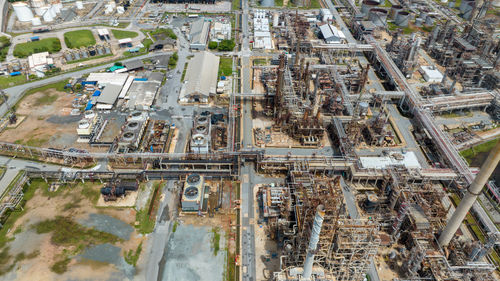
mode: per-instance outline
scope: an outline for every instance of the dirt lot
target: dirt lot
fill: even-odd
[[[80,116],[70,116],[71,104],[75,96],[67,93],[55,91],[52,88],[43,92],[36,93],[28,96],[21,100],[17,107],[16,111],[18,115],[24,115],[27,117],[15,128],[11,128],[4,131],[0,136],[0,140],[19,143],[34,146],[62,148],[79,146],[76,142],[77,138],[76,129]]]
[[[11,214],[6,224],[10,232],[0,230],[0,252],[5,255],[0,255],[0,280],[34,280],[32,276],[37,276],[35,280],[133,280],[135,273],[135,268],[124,259],[130,249],[132,255],[139,248],[145,247],[147,242],[146,238],[138,233],[133,226],[136,220],[136,211],[132,208],[95,208],[99,195],[100,183],[93,183],[62,185],[55,191],[48,191],[48,184],[41,180],[34,180],[30,186],[26,188],[25,193],[26,202],[23,212],[19,210]],[[62,221],[73,227],[54,227],[51,223],[60,226]],[[135,261],[141,261],[140,250]]]

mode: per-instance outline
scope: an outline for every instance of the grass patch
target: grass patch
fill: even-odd
[[[95,39],[94,36],[90,30],[77,30],[75,31],[71,31],[64,33],[64,39],[66,44],[68,48],[75,48],[86,47],[97,44]]]
[[[181,78],[181,82],[183,82],[185,78],[185,77],[187,70],[188,64],[186,61]]]
[[[91,202],[95,205],[97,202],[99,198],[100,194],[100,190],[93,187],[92,183],[84,183],[81,192],[81,194]]]
[[[253,61],[253,65],[259,66],[266,65],[267,65],[267,59],[264,59],[260,58],[258,59],[254,59]]]
[[[57,218],[43,221],[38,223],[33,226],[38,234],[47,233],[52,233],[51,241],[54,245],[61,246],[80,246],[77,248],[86,248],[87,246],[108,243],[114,243],[120,241],[120,238],[112,234],[85,227],[75,222],[71,218],[60,216],[55,217]]]
[[[15,76],[7,76],[9,75],[4,76],[0,76],[0,88],[4,89],[10,87],[25,83],[27,80],[26,76],[23,74]]]
[[[176,221],[174,221],[173,228],[172,229],[172,233],[175,233],[179,223]]]
[[[240,8],[240,0],[232,0],[232,10],[239,10]]]
[[[116,39],[133,38],[137,37],[139,34],[136,32],[132,31],[120,30],[116,29],[112,29],[111,31],[113,35]]]
[[[178,59],[178,55],[176,51],[175,53],[170,56],[169,59],[168,64],[171,69],[175,68],[177,64]]]
[[[211,243],[212,241],[212,243],[214,254],[214,256],[217,256],[218,252],[220,249],[220,236],[219,229],[218,227],[214,227],[213,229],[212,227],[212,233],[213,235]]]
[[[219,65],[218,76],[231,76],[232,74],[232,67],[233,59],[230,57],[221,57],[220,60]]]
[[[30,89],[25,92],[25,96],[31,95],[38,92],[45,91],[51,89],[53,89],[57,91],[63,92],[65,91],[64,87],[69,83],[69,79],[68,79],[57,82],[49,84],[39,87]]]
[[[40,97],[35,101],[34,106],[50,105],[58,99],[58,95],[56,94],[51,95],[50,93],[45,95],[41,97]]]
[[[65,257],[65,258],[54,263],[51,267],[51,271],[57,274],[62,274],[66,272],[68,267],[68,265],[71,260],[69,257]]]
[[[134,266],[135,267],[140,256],[142,249],[142,240],[141,243],[140,243],[135,251],[135,253],[133,250],[129,250],[125,255],[124,258],[127,263]]]
[[[159,196],[158,192],[160,187],[160,183],[156,182],[153,185],[153,189],[151,195],[145,208],[137,211],[136,216],[136,224],[135,226],[138,232],[142,234],[146,234],[150,233],[154,230],[155,224],[155,216],[150,216],[150,214],[154,208],[156,202],[159,202]]]
[[[9,48],[11,44],[11,43],[9,38],[5,36],[1,36],[0,39],[0,61],[5,61],[6,57],[8,53]]]
[[[61,50],[61,44],[58,38],[52,37],[54,38],[48,38],[30,42],[22,43],[17,44],[14,49],[13,55],[19,58],[25,58],[32,54],[36,53],[45,52],[53,53],[57,52]]]
[[[469,165],[477,154],[487,152],[494,148],[494,147],[500,139],[496,139],[480,144],[469,149],[461,151],[460,153],[466,160],[469,164]]]
[[[151,36],[157,40],[165,39],[168,37],[172,39],[177,39],[177,36],[172,29],[168,28],[159,28],[157,29],[149,32]]]
[[[48,142],[50,140],[47,138],[42,138],[30,137],[25,143],[25,145],[35,147],[40,147],[44,144]]]

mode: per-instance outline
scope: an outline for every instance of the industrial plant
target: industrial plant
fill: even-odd
[[[382,0],[126,1],[1,1],[0,74],[0,280],[27,280],[39,275],[41,280],[228,280],[417,281],[487,281],[500,280],[500,2],[495,0],[429,1]]]

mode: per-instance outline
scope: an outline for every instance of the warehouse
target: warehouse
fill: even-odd
[[[191,30],[189,35],[190,41],[190,47],[191,49],[200,50],[205,50],[206,48],[208,39],[210,23],[203,18],[200,19],[192,23]]]
[[[338,29],[338,28],[330,24],[326,24],[319,27],[322,35],[326,43],[330,44],[335,43],[339,44],[344,42],[346,38],[343,32],[339,30]]]
[[[149,110],[153,103],[156,96],[158,90],[162,82],[154,81],[145,81],[135,80],[129,89],[126,99],[128,99],[127,108],[131,110]]]
[[[128,77],[128,73],[116,73],[104,72],[102,73],[90,73],[87,79],[85,80],[88,82],[96,82],[99,87],[105,86],[109,84],[118,85],[123,86],[125,83]]]
[[[121,91],[123,85],[110,84],[104,87],[97,99],[96,108],[99,109],[111,109],[115,103]]]
[[[208,103],[209,96],[216,93],[217,81],[217,71],[213,71],[218,69],[220,57],[206,51],[205,51],[196,54],[190,61],[185,76],[185,83],[181,89],[180,98],[180,102],[185,103]]]

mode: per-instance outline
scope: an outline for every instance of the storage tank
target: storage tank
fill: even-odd
[[[385,9],[379,8],[374,8],[369,11],[369,20],[373,22],[375,26],[379,26],[380,27],[384,26],[387,20],[388,13]]]
[[[390,19],[394,20],[395,19],[398,12],[403,10],[403,7],[399,5],[393,5],[390,10],[390,11],[389,15]]]
[[[50,9],[46,11],[43,15],[43,20],[46,22],[50,22],[54,21],[54,19],[51,14],[50,11]]]
[[[34,16],[31,10],[25,2],[15,2],[17,3],[13,3],[12,6],[17,17],[19,21],[24,22],[30,22],[33,18]]]
[[[72,61],[73,59],[73,57],[71,53],[69,52],[68,52],[64,54],[66,61]]]
[[[364,16],[368,16],[369,12],[372,8],[376,8],[377,7],[379,3],[371,0],[366,0],[362,2],[361,11],[361,12]]]
[[[407,27],[409,22],[410,17],[410,13],[406,11],[399,11],[396,16],[396,17],[394,21],[395,24],[401,27]]]
[[[75,60],[80,60],[81,58],[80,54],[78,50],[74,51],[74,56]]]
[[[360,102],[359,104],[359,108],[360,116],[364,116],[366,115],[368,111],[369,105],[367,102]]]
[[[35,26],[39,26],[43,23],[41,23],[41,19],[38,17],[34,17],[31,22],[32,22],[32,25]]]
[[[464,10],[463,14],[463,18],[467,20],[469,20],[472,16],[472,11],[473,13],[475,3],[473,2],[469,2]]]
[[[78,10],[82,10],[84,6],[83,7],[83,2],[81,1],[76,1],[75,3],[76,7]]]

